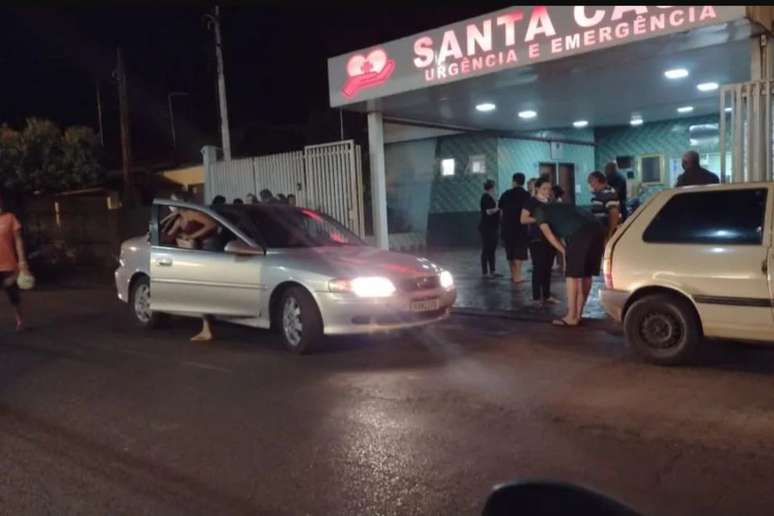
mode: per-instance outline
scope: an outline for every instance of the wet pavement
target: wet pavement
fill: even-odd
[[[31,329],[17,335],[3,298],[0,305],[0,515],[390,515],[479,515],[492,486],[519,479],[550,479],[581,484],[610,495],[647,515],[770,515],[774,499],[770,481],[774,475],[774,353],[764,348],[708,344],[697,366],[663,369],[642,363],[626,350],[616,324],[596,320],[574,329],[504,319],[459,315],[425,330],[386,336],[330,339],[318,354],[301,357],[288,354],[271,333],[217,323],[215,343],[195,344],[187,341],[198,329],[196,320],[174,319],[158,330],[144,331],[135,327],[111,289],[38,291],[24,294]]]
[[[562,302],[558,305],[537,306],[533,303],[531,289],[531,261],[524,262],[525,281],[517,285],[512,285],[509,269],[502,250],[498,248],[497,265],[497,272],[504,276],[497,278],[483,278],[480,271],[480,249],[431,249],[419,254],[427,257],[454,274],[458,297],[455,307],[457,311],[472,314],[494,316],[519,320],[549,321],[566,315],[566,289],[563,273],[554,269],[552,283],[552,294]],[[599,302],[599,290],[602,285],[601,277],[595,279],[591,294],[583,315],[590,319],[604,319],[608,317]]]

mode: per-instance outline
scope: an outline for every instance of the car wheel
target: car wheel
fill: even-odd
[[[151,300],[150,284],[148,276],[144,276],[133,282],[130,300],[130,306],[135,319],[138,324],[145,328],[153,328],[158,326],[162,319],[161,314],[151,311]]]
[[[624,322],[624,328],[627,344],[646,360],[661,365],[677,365],[689,362],[694,358],[702,337],[698,318],[693,307],[688,301],[674,296],[660,294],[645,297],[636,301],[627,311]]]
[[[320,342],[323,336],[323,327],[321,315],[315,301],[309,293],[300,287],[293,287],[285,291],[281,299],[278,316],[279,329],[285,346],[295,354],[305,354],[311,352]]]

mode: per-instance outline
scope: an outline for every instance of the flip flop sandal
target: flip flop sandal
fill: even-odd
[[[552,325],[559,327],[575,327],[579,326],[579,324],[575,324],[575,325],[567,323],[565,320],[562,319],[552,320]]]

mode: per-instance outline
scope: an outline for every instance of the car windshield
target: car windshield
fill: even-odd
[[[332,246],[360,246],[364,244],[358,237],[342,225],[326,215],[311,210],[282,207],[244,206],[223,206],[216,209],[220,213],[247,235],[268,248],[302,248]]]

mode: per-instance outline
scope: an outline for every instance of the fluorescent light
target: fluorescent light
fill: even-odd
[[[689,113],[693,111],[694,110],[693,106],[684,106],[677,108],[677,112],[680,113]]]
[[[728,113],[732,112],[733,111],[732,107],[726,107],[724,111]]]
[[[486,102],[482,103],[475,106],[476,110],[480,112],[490,112],[495,110],[496,109],[496,105],[494,103]]]
[[[635,126],[639,126],[643,124],[643,119],[641,118],[632,118],[630,121],[630,125]]]
[[[518,116],[523,119],[531,119],[536,117],[537,116],[537,112],[533,110],[526,110],[518,113]]]
[[[583,128],[588,126],[588,121],[584,120],[580,120],[573,122],[573,126],[576,128]]]
[[[708,92],[717,90],[719,88],[719,84],[716,82],[704,82],[706,83],[701,83],[697,85],[697,89],[702,92]]]
[[[688,70],[684,68],[677,68],[675,69],[671,69],[664,72],[664,76],[669,79],[675,80],[676,79],[686,78],[689,74]]]

